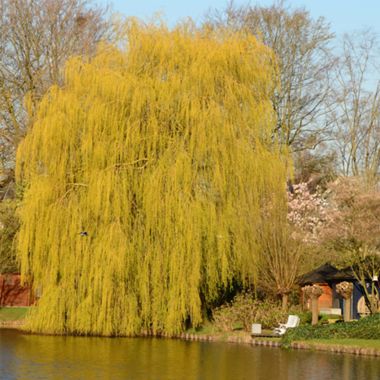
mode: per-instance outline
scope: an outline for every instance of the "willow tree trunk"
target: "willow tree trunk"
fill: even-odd
[[[347,322],[351,320],[351,298],[353,291],[353,284],[349,282],[345,281],[336,285],[336,290],[339,295],[341,295],[344,300],[344,314],[343,312],[344,321]]]
[[[318,298],[317,297],[313,297],[311,298],[312,308],[312,325],[314,325],[318,324],[319,312],[318,302]]]
[[[344,321],[347,322],[351,320],[351,298],[345,298],[344,301]]]
[[[312,325],[316,325],[318,322],[319,312],[318,301],[319,297],[323,294],[323,291],[321,287],[317,285],[314,285],[310,286],[304,286],[302,289],[306,299],[311,299],[312,313]]]
[[[282,296],[282,309],[285,313],[288,309],[289,297],[288,293],[283,293]]]

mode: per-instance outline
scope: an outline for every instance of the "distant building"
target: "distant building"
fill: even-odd
[[[311,285],[317,285],[321,287],[323,291],[322,295],[318,300],[318,304],[320,312],[326,314],[338,314],[343,315],[344,304],[345,300],[336,293],[336,285],[341,282],[345,281],[353,283],[353,292],[351,298],[351,319],[359,319],[361,315],[364,315],[368,313],[365,298],[365,291],[355,276],[351,266],[340,270],[327,263],[303,275],[299,278],[298,283],[300,286]],[[365,280],[367,288],[370,289],[372,285],[372,279],[369,278]],[[378,282],[374,285],[379,289],[379,284]],[[305,304],[305,300],[301,301]]]

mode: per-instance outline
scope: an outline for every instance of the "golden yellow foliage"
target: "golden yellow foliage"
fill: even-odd
[[[264,201],[271,197],[285,197],[286,156],[281,153],[271,134],[276,120],[269,99],[273,89],[273,58],[271,52],[251,36],[200,31],[188,26],[180,26],[171,31],[164,26],[145,26],[129,23],[126,49],[101,45],[96,56],[88,62],[75,57],[67,63],[65,85],[61,88],[53,87],[41,102],[33,128],[18,150],[18,178],[26,187],[21,213],[22,226],[19,235],[19,253],[23,275],[33,277],[34,287],[42,292],[42,297],[30,315],[28,329],[38,332],[110,335],[133,335],[143,332],[172,334],[182,330],[186,320],[197,326],[202,320],[202,302],[209,302],[217,297],[219,289],[229,285],[233,279],[252,282],[255,277],[255,263],[260,247],[256,231]]]

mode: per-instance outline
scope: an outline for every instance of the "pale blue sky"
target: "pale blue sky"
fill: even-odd
[[[331,25],[332,30],[338,34],[340,34],[370,27],[380,34],[380,0],[289,0],[288,4],[295,7],[302,6],[309,10],[314,18],[324,16]],[[192,17],[194,20],[199,21],[207,10],[211,8],[224,9],[227,2],[226,0],[192,0],[188,1],[174,0],[98,0],[98,3],[109,3],[113,5],[113,9],[118,12],[127,16],[136,16],[143,19],[149,18],[157,12],[162,13],[167,21],[172,25],[177,21],[188,16]],[[254,5],[254,4],[269,5],[274,2],[271,0],[251,0],[249,4]],[[246,4],[248,1],[240,0],[235,0],[235,4]]]

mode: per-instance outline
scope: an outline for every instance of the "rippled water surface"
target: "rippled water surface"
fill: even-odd
[[[361,357],[305,351],[295,351],[225,343],[203,342],[191,342],[167,339],[121,338],[91,338],[24,335],[16,331],[0,330],[0,380],[15,379],[96,379],[173,380],[201,379],[224,380],[283,380],[380,380],[380,358]]]

